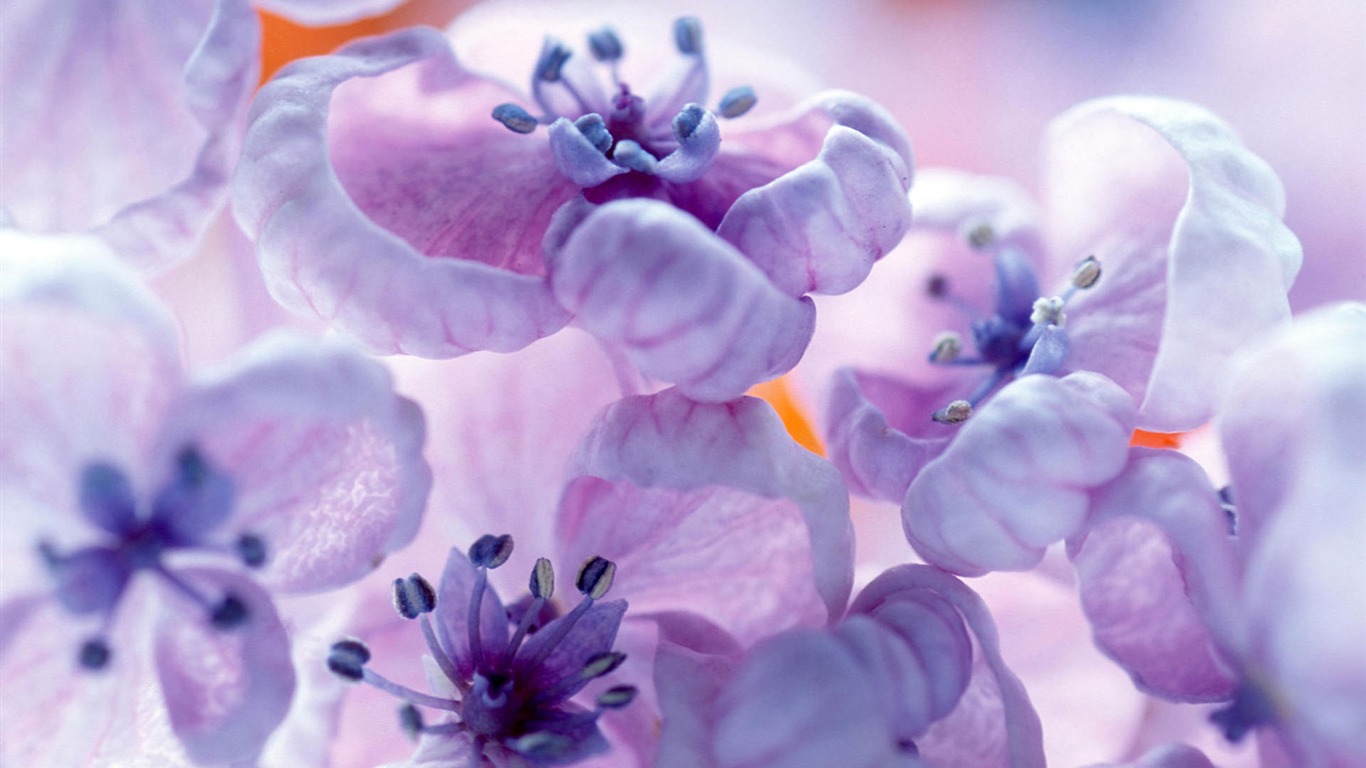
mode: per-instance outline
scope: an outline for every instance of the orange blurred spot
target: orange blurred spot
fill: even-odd
[[[824,446],[803,407],[793,393],[786,376],[753,386],[747,394],[764,399],[774,408],[792,438],[800,445],[821,456],[825,455]]]
[[[1165,449],[1178,449],[1181,445],[1181,439],[1184,433],[1159,433],[1140,430],[1135,430],[1131,438],[1131,446]]]

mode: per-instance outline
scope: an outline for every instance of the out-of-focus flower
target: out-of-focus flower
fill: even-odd
[[[1296,766],[1348,766],[1366,757],[1366,581],[1359,550],[1366,537],[1366,508],[1359,493],[1366,458],[1366,306],[1346,305],[1317,311],[1248,353],[1216,420],[1227,456],[1232,485],[1217,494],[1197,465],[1180,454],[1137,449],[1122,475],[1093,494],[1093,528],[1069,546],[1079,576],[1083,601],[1100,646],[1126,668],[1140,687],[1176,700],[1229,702],[1211,719],[1233,741],[1255,730]]]
[[[981,599],[955,578],[928,566],[908,565],[890,569],[862,590],[842,619],[828,628],[796,630],[776,635],[746,651],[700,652],[667,635],[656,659],[656,678],[664,719],[658,765],[663,768],[765,765],[774,768],[816,767],[837,764],[862,767],[959,765],[1028,767],[1045,765],[1040,725],[1025,692],[1000,655],[995,627]]]
[[[1154,749],[1146,753],[1136,761],[1122,765],[1093,766],[1092,768],[1215,768],[1214,764],[1199,750],[1186,745],[1176,744],[1168,744]]]
[[[88,232],[107,242],[127,264],[144,271],[158,270],[188,254],[226,198],[228,182],[241,145],[243,117],[258,80],[261,35],[258,17],[249,0],[186,0],[169,4],[135,0],[106,6],[22,1],[6,3],[0,35],[0,84],[5,102],[0,114],[0,204],[14,225],[31,232],[60,233]],[[387,10],[402,0],[260,0],[256,5],[307,23],[336,23]]]
[[[353,350],[282,336],[266,338],[224,367],[187,382],[180,368],[171,320],[149,295],[111,262],[114,255],[96,238],[29,236],[6,229],[0,299],[6,320],[1,354],[6,382],[0,396],[0,487],[5,513],[3,635],[4,760],[18,764],[68,764],[133,757],[170,730],[168,760],[181,751],[197,763],[251,759],[284,714],[295,683],[289,641],[269,594],[334,589],[367,573],[381,557],[410,540],[417,528],[431,478],[422,456],[423,421],[414,404],[395,395],[384,369]],[[164,703],[146,705],[156,680]]]
[[[614,31],[601,28],[589,37],[595,63],[551,39],[533,69],[530,99],[457,63],[446,38],[425,29],[355,43],[334,56],[297,62],[263,89],[255,106],[234,193],[237,220],[254,239],[272,295],[294,310],[318,314],[380,350],[443,358],[479,349],[514,351],[574,320],[623,353],[648,376],[676,384],[694,399],[727,400],[795,365],[811,336],[815,312],[807,293],[847,292],[899,238],[908,226],[911,159],[907,139],[878,106],[851,93],[831,92],[722,136],[716,115],[740,117],[754,100],[745,89],[728,91],[714,111],[705,108],[708,80],[700,23],[682,18],[673,28],[679,67],[648,92],[633,90],[621,76],[625,47]]]
[[[836,375],[828,419],[831,456],[858,492],[903,503],[903,517],[912,542],[938,550],[938,562],[962,574],[992,567],[1031,567],[1046,546],[1076,532],[1086,513],[1084,488],[1104,483],[1122,468],[1129,429],[1177,430],[1195,427],[1209,417],[1231,353],[1288,318],[1285,291],[1299,264],[1298,243],[1280,222],[1281,194],[1275,175],[1214,117],[1192,105],[1155,99],[1117,98],[1080,105],[1055,123],[1050,152],[1051,205],[1046,230],[1023,193],[1006,182],[947,173],[925,174],[914,196],[924,222],[905,248],[907,258],[928,251],[916,279],[892,287],[909,310],[901,325],[929,356],[901,366],[914,382],[848,369]],[[994,254],[996,278],[991,313],[976,308],[989,292],[983,280],[968,277],[985,266],[969,244]],[[982,535],[1005,546],[1024,544],[1020,560],[990,566],[981,557],[994,547]],[[1029,372],[1063,376],[1075,370],[1093,378],[1066,378],[1078,392],[1028,378],[1000,387]],[[1015,495],[1019,478],[1039,492],[1029,510],[1048,508],[1051,515],[1024,513]],[[955,333],[928,340],[936,325],[960,326],[967,313],[975,352]],[[1056,295],[1041,293],[1035,265],[1049,265],[1062,284]],[[885,348],[883,337],[862,324],[870,348]],[[953,566],[942,558],[949,550],[959,553]]]

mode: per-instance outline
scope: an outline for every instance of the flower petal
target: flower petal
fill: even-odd
[[[155,664],[174,730],[193,759],[202,763],[220,763],[253,759],[288,711],[295,683],[289,638],[267,594],[251,581],[224,571],[201,569],[182,572],[189,581],[233,594],[247,606],[247,619],[243,625],[224,632],[185,617],[202,611],[202,607],[167,589],[168,601],[157,625]]]
[[[1167,432],[1192,428],[1209,419],[1228,357],[1246,342],[1284,322],[1290,314],[1285,293],[1299,268],[1302,254],[1297,239],[1281,222],[1285,195],[1271,168],[1241,145],[1226,124],[1194,105],[1162,99],[1125,97],[1087,102],[1057,119],[1051,129],[1047,179],[1056,275],[1087,255],[1097,256],[1105,271],[1100,283],[1069,301],[1072,369],[1102,372],[1124,387],[1139,403],[1140,427]]]
[[[910,226],[910,206],[906,196],[913,168],[908,144],[890,117],[872,102],[852,94],[830,92],[814,102],[834,120],[817,157],[768,184],[740,195],[719,226],[716,233],[736,246],[784,292],[796,297],[810,292],[843,293],[853,289],[866,278],[873,264],[897,244]]]
[[[544,691],[555,687],[563,681],[579,675],[587,660],[598,654],[611,651],[623,617],[627,610],[627,602],[623,600],[597,602],[580,617],[569,632],[561,638],[536,669],[523,672],[535,689]],[[563,616],[547,624],[527,639],[518,655],[519,659],[534,658],[553,640],[556,621],[564,621]],[[590,681],[584,678],[577,686],[564,689],[561,698],[548,704],[558,704],[579,691]]]
[[[670,389],[649,397],[628,397],[609,407],[583,442],[574,472],[614,480],[626,480],[640,487],[688,491],[722,486],[773,499],[788,499],[800,506],[809,533],[815,583],[831,618],[841,615],[852,584],[852,526],[849,518],[847,493],[834,468],[793,441],[767,402],[748,397],[725,404],[699,404]]]
[[[779,293],[744,256],[684,212],[655,200],[635,199],[604,204],[588,214],[553,257],[551,281],[558,301],[578,316],[578,323],[600,338],[621,345],[643,373],[677,385],[692,398],[714,401],[736,398],[755,383],[775,377],[795,366],[811,335],[815,318],[812,303]]]
[[[106,240],[125,262],[141,270],[155,270],[187,255],[226,196],[227,179],[241,142],[238,126],[258,77],[259,24],[247,0],[169,3],[142,0],[107,7],[78,3],[21,2],[8,4],[0,46],[6,51],[0,73],[7,104],[0,117],[0,203],[24,229],[46,232],[92,231]]]
[[[463,70],[451,54],[447,41],[433,30],[417,28],[351,44],[335,55],[297,62],[261,90],[254,107],[242,159],[234,183],[234,210],[241,227],[254,239],[271,294],[292,310],[318,315],[379,350],[445,358],[478,349],[514,350],[563,327],[569,316],[556,304],[541,273],[540,242],[554,210],[577,193],[577,187],[558,177],[546,142],[510,132],[487,115],[494,104],[515,97],[513,91]]]
[[[449,652],[458,670],[467,680],[472,677],[476,664],[471,648],[469,617],[473,590],[477,580],[477,571],[461,549],[452,548],[449,553],[438,591],[434,624],[443,648]],[[495,590],[487,585],[481,597],[479,621],[480,644],[485,654],[500,653],[506,648],[509,638],[508,614]]]
[[[1090,506],[1084,490],[1106,483],[1125,467],[1134,408],[1127,395],[1110,381],[1093,374],[1073,374],[1063,379],[1034,375],[1011,382],[960,427],[960,433],[941,455],[925,466],[909,487],[901,513],[908,540],[927,561],[961,575],[978,575],[993,570],[1027,570],[1039,562],[1047,546],[1079,532]]]
[[[615,176],[628,172],[628,169],[613,163],[602,151],[592,144],[579,128],[570,119],[562,117],[555,120],[548,128],[550,150],[554,160],[555,168],[567,179],[579,187],[590,188],[603,183]]]
[[[196,446],[211,464],[231,478],[236,488],[236,509],[228,527],[235,533],[259,535],[267,544],[267,561],[261,577],[275,588],[297,592],[334,588],[370,572],[383,556],[408,543],[416,533],[431,483],[430,471],[421,455],[425,428],[417,405],[394,394],[389,375],[377,362],[340,343],[314,344],[282,332],[259,341],[231,365],[204,377],[186,391],[159,443],[168,457],[187,445]]]

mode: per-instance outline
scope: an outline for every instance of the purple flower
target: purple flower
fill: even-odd
[[[6,326],[1,352],[6,379],[0,398],[0,483],[6,522],[2,649],[4,718],[4,759],[17,764],[65,764],[132,757],[143,738],[172,741],[167,752],[210,764],[251,758],[283,716],[295,685],[289,640],[269,594],[325,591],[353,581],[414,536],[431,478],[421,455],[423,424],[415,405],[394,395],[387,374],[375,363],[339,345],[316,346],[283,334],[266,338],[223,367],[187,382],[180,369],[173,326],[161,306],[111,262],[111,252],[94,238],[40,238],[7,231],[1,296]]]
[[[646,375],[676,384],[694,399],[725,400],[793,367],[810,337],[815,319],[810,292],[839,293],[854,288],[908,227],[911,157],[906,138],[878,106],[850,93],[827,92],[778,115],[745,117],[748,129],[722,133],[717,118],[740,117],[754,100],[744,89],[728,92],[712,112],[705,105],[709,80],[699,22],[681,18],[672,31],[679,66],[649,90],[637,90],[622,77],[625,45],[608,27],[589,35],[590,58],[551,38],[533,65],[529,97],[467,69],[454,59],[448,40],[429,30],[413,30],[355,43],[333,56],[298,62],[262,89],[254,108],[234,191],[236,218],[254,239],[271,294],[288,307],[323,317],[381,351],[443,358],[481,349],[511,351],[576,322],[625,355]]]
[[[856,492],[901,503],[908,536],[924,556],[961,574],[1031,567],[1046,546],[1076,532],[1085,515],[1085,489],[1106,482],[1121,468],[1130,429],[1171,431],[1193,428],[1209,418],[1233,351],[1288,318],[1285,291],[1300,262],[1298,243],[1279,221],[1283,202],[1277,177],[1214,117],[1192,105],[1154,99],[1118,98],[1082,104],[1054,123],[1049,160],[1050,217],[1046,231],[1024,193],[1008,182],[944,172],[923,174],[914,195],[922,226],[907,243],[910,251],[930,250],[912,280],[891,284],[896,303],[926,316],[904,322],[910,331],[967,325],[967,336],[950,332],[924,342],[929,359],[905,360],[896,376],[849,368],[836,374],[828,415],[831,455]],[[865,327],[867,349],[849,352],[865,359],[895,359],[881,333]],[[970,277],[985,266],[976,250],[991,256],[995,274],[992,284]],[[1031,379],[1030,373],[1060,377],[1078,392]],[[1025,481],[1028,504],[1016,504],[1017,479]],[[976,420],[989,420],[993,426],[970,429]]]
[[[135,0],[105,6],[20,0],[6,4],[4,25],[0,32],[0,87],[6,96],[0,119],[0,205],[11,225],[33,232],[60,233],[89,232],[106,241],[127,264],[144,271],[158,270],[187,255],[227,196],[228,181],[242,142],[241,122],[259,78],[261,25],[249,0],[193,0],[164,4]],[[254,4],[306,23],[338,23],[392,8],[399,0],[259,0]]]
[[[1216,419],[1233,482],[1217,493],[1199,467],[1182,455],[1136,448],[1122,475],[1093,493],[1093,527],[1068,545],[1078,572],[1083,602],[1100,646],[1130,672],[1138,686],[1175,700],[1226,702],[1211,720],[1231,741],[1261,730],[1262,742],[1283,749],[1292,765],[1347,766],[1366,758],[1366,673],[1366,577],[1358,549],[1366,534],[1366,508],[1358,491],[1366,457],[1366,307],[1347,304],[1313,313],[1247,353]]]
[[[450,759],[456,752],[475,762],[510,766],[573,763],[609,749],[596,721],[603,712],[629,705],[637,693],[632,686],[615,686],[600,693],[591,711],[568,702],[589,683],[613,673],[627,658],[611,649],[627,605],[625,601],[598,602],[610,589],[617,565],[599,556],[587,559],[573,581],[582,598],[572,610],[557,617],[554,606],[555,576],[550,560],[538,558],[528,581],[531,600],[509,612],[487,582],[487,572],[504,564],[513,551],[512,537],[485,535],[472,545],[467,556],[452,549],[438,592],[417,573],[393,583],[394,608],[404,620],[418,619],[437,671],[431,674],[435,695],[421,693],[384,678],[368,666],[372,652],[358,640],[344,640],[332,645],[327,667],[343,679],[367,683],[408,702],[399,713],[406,731],[423,737],[413,763]],[[452,718],[430,725],[417,706],[452,713]]]
[[[1023,767],[1044,765],[1041,727],[1022,686],[1001,658],[994,624],[980,599],[958,580],[931,567],[907,564],[884,572],[859,594],[842,620],[825,629],[799,629],[776,635],[744,651],[739,647],[697,650],[697,638],[667,637],[655,663],[664,719],[658,764],[661,768],[764,765],[769,767],[970,765]]]

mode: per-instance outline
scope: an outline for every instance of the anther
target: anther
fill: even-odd
[[[585,561],[576,578],[576,588],[583,594],[593,599],[599,599],[605,595],[611,587],[616,568],[615,563],[598,556],[594,556]]]
[[[480,568],[495,569],[505,563],[512,553],[513,549],[513,538],[509,535],[483,535],[470,548],[468,552],[468,558],[474,566]]]
[[[626,659],[626,654],[618,652],[609,651],[596,654],[588,659],[580,673],[581,679],[595,679],[609,674],[617,669]]]
[[[548,599],[552,597],[554,590],[554,575],[552,563],[547,558],[538,558],[532,572],[529,583],[530,592],[533,597],[539,599]]]
[[[635,686],[627,685],[621,685],[610,688],[599,695],[596,700],[598,707],[604,709],[618,709],[626,706],[631,703],[639,691]]]
[[[102,670],[107,666],[111,656],[111,651],[107,643],[102,638],[91,638],[82,643],[78,653],[78,662],[82,668],[91,671]]]
[[[239,557],[245,565],[251,568],[258,568],[264,565],[267,554],[265,542],[260,536],[250,533],[246,533],[239,536],[235,544],[235,548]]]
[[[564,44],[554,40],[547,40],[536,66],[536,75],[538,79],[547,82],[558,82],[561,78],[563,66],[572,53]]]
[[[417,707],[410,703],[402,706],[399,710],[399,719],[401,727],[410,738],[415,739],[424,729],[424,722],[423,717],[420,711]]]
[[[654,173],[657,162],[656,158],[643,148],[638,142],[628,140],[618,142],[612,156],[613,161],[620,166],[643,173],[650,174]]]
[[[673,27],[675,44],[680,53],[687,55],[701,54],[702,44],[702,30],[701,23],[696,17],[684,17],[676,20]]]
[[[943,424],[957,424],[967,420],[972,415],[972,404],[965,400],[955,400],[943,408],[935,411],[932,415],[933,421]]]
[[[962,349],[962,339],[957,333],[945,332],[936,337],[932,351],[929,358],[931,363],[950,363],[959,357]]]
[[[520,134],[527,134],[533,132],[539,122],[525,109],[518,105],[511,103],[503,103],[494,108],[491,115],[493,119],[499,122],[511,131]]]
[[[416,572],[405,579],[399,578],[393,582],[393,604],[400,616],[410,621],[434,610],[436,603],[436,593],[431,584]]]
[[[1065,302],[1062,297],[1041,297],[1034,302],[1030,321],[1036,325],[1044,324],[1061,327],[1065,325],[1066,316],[1063,310]]]
[[[364,667],[371,657],[370,651],[366,645],[357,640],[348,639],[336,642],[331,646],[326,662],[329,670],[341,677],[356,683],[364,679]]]
[[[673,134],[678,141],[683,142],[694,133],[706,114],[704,109],[695,103],[689,103],[673,118],[672,125]]]
[[[208,476],[210,471],[206,461],[193,445],[183,447],[176,456],[177,468],[182,480],[193,487],[202,484]]]
[[[965,234],[965,238],[969,246],[976,250],[980,250],[988,247],[995,243],[996,239],[996,234],[993,227],[989,224],[985,223],[980,223],[967,230]]]
[[[948,294],[949,286],[949,282],[947,277],[941,274],[933,274],[926,282],[926,294],[933,298],[941,298]]]
[[[232,594],[228,594],[214,607],[210,614],[210,622],[213,627],[221,631],[230,630],[243,624],[249,616],[249,611],[245,603],[239,598]]]
[[[623,56],[624,50],[623,45],[620,39],[612,28],[605,26],[588,34],[588,41],[591,52],[595,59],[600,62],[613,62],[618,60]]]
[[[602,117],[596,113],[590,113],[580,117],[574,121],[574,125],[587,140],[599,151],[605,153],[613,145],[613,139]]]
[[[753,88],[749,86],[738,86],[727,91],[722,97],[718,105],[718,113],[726,118],[737,118],[748,112],[757,103],[757,96]]]
[[[1099,279],[1101,275],[1101,266],[1099,260],[1092,254],[1078,263],[1071,279],[1071,284],[1075,287],[1081,289],[1087,289],[1093,286]]]

